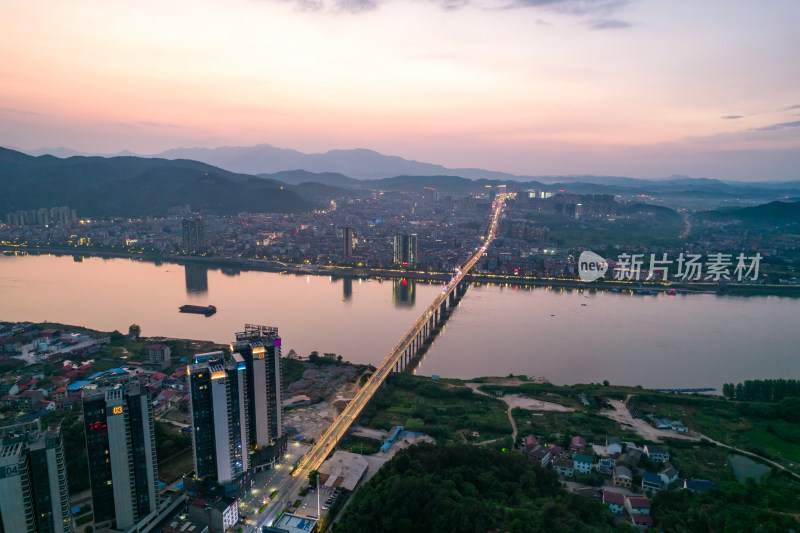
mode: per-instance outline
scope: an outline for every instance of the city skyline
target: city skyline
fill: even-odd
[[[26,150],[61,146],[92,153],[116,153],[126,149],[150,155],[175,147],[269,144],[309,152],[361,148],[451,167],[476,167],[528,175],[587,173],[652,178],[676,174],[734,180],[796,179],[800,158],[797,48],[800,7],[786,0],[766,7],[742,2],[726,3],[723,11],[710,2],[676,3],[559,0],[514,2],[409,3],[405,2],[278,2],[240,0],[233,4],[175,2],[166,7],[147,2],[128,7],[90,1],[78,5],[10,3],[0,27],[6,37],[0,44],[4,58],[0,88],[0,145]]]

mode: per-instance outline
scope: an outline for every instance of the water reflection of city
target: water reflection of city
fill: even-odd
[[[406,279],[393,279],[393,305],[396,307],[412,307],[415,305],[416,285],[414,281]]]
[[[202,265],[188,264],[185,267],[185,280],[187,293],[196,294],[200,294],[208,292],[208,268]]]

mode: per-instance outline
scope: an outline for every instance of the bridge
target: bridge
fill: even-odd
[[[487,234],[483,242],[456,272],[440,293],[407,332],[355,396],[311,449],[298,463],[293,475],[305,477],[312,471],[318,469],[337,444],[390,373],[401,370],[411,359],[434,328],[445,320],[447,311],[448,299],[451,306],[465,293],[467,284],[463,278],[483,255],[495,237],[504,203],[508,195],[504,193],[496,196]]]

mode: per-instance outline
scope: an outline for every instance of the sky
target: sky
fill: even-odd
[[[248,146],[262,143],[313,153],[336,149],[362,148],[450,167],[476,167],[527,175],[596,174],[657,178],[675,174],[733,180],[800,180],[800,3],[796,0],[753,1],[723,0],[148,0],[109,2],[105,0],[0,0],[0,145],[25,150],[62,146],[84,152],[153,154],[176,147]]]

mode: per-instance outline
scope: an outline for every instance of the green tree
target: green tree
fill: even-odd
[[[138,339],[141,334],[141,327],[137,324],[133,324],[129,326],[129,330],[128,334],[130,338],[134,339]]]

